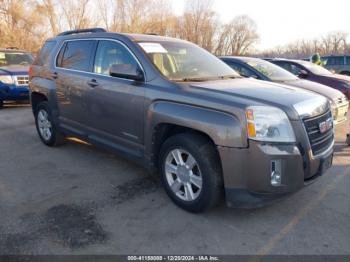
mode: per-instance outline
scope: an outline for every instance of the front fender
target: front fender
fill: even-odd
[[[240,122],[238,117],[227,113],[206,108],[171,102],[163,101],[157,101],[150,106],[147,112],[146,131],[145,138],[146,136],[146,141],[152,141],[152,136],[156,126],[159,124],[172,124],[200,131],[208,135],[214,142],[217,146],[232,147],[247,147],[247,141],[246,132],[244,132],[244,125]]]

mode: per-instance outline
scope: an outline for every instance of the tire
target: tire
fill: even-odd
[[[214,145],[205,137],[197,134],[187,133],[172,136],[162,145],[160,153],[159,169],[164,187],[168,195],[175,204],[187,211],[195,213],[203,212],[212,208],[218,204],[222,198],[223,194],[223,183],[220,159]]]
[[[342,72],[340,74],[348,76],[350,76],[350,72],[346,71]]]
[[[2,109],[4,105],[4,103],[1,99],[0,101],[0,109]]]
[[[46,145],[51,147],[56,146],[62,145],[65,141],[65,137],[64,136],[60,131],[57,125],[52,121],[53,117],[52,116],[52,112],[49,105],[47,101],[42,101],[37,107],[35,111],[35,121],[38,134],[42,142]]]
[[[346,135],[346,142],[349,147],[350,145],[350,133]]]

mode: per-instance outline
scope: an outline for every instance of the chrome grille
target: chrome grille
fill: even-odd
[[[318,155],[322,153],[326,150],[332,145],[334,138],[334,132],[333,128],[330,129],[323,133],[322,133],[320,129],[320,125],[321,123],[326,121],[330,118],[332,117],[331,111],[327,111],[327,112],[321,115],[315,117],[309,118],[307,118],[303,120],[308,136],[312,151],[314,155]]]
[[[25,75],[21,76],[15,76],[16,85],[19,86],[27,86],[29,83],[29,76]]]

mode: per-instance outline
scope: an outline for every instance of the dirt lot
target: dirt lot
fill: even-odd
[[[349,123],[337,128],[336,155],[332,169],[315,183],[273,206],[254,210],[239,210],[226,208],[224,204],[208,213],[197,215],[190,214],[178,208],[170,201],[157,181],[153,179],[142,169],[133,164],[107,152],[91,146],[72,141],[59,148],[48,148],[40,142],[36,132],[30,108],[24,105],[7,107],[0,111],[0,254],[204,254],[350,254],[350,147],[345,147],[345,133],[350,131]]]

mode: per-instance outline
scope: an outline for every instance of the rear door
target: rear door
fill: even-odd
[[[60,120],[62,127],[63,127],[81,135],[85,135],[87,131],[88,121],[87,94],[91,87],[88,82],[91,78],[91,74],[94,54],[97,42],[96,40],[69,40],[64,43],[57,57],[55,71],[52,73],[56,83],[57,95],[60,114]]]

